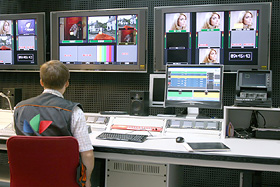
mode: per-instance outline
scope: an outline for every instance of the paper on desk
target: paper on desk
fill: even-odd
[[[188,152],[193,152],[194,150],[185,142],[184,141],[183,145]]]

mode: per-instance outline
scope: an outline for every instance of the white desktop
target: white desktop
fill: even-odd
[[[91,131],[90,136],[92,144],[95,149],[95,157],[106,160],[105,186],[124,186],[124,182],[128,186],[136,181],[143,181],[154,186],[176,186],[181,185],[177,180],[181,175],[181,166],[192,166],[222,168],[257,171],[263,171],[280,172],[279,162],[280,163],[280,140],[258,139],[243,139],[226,136],[226,126],[231,118],[231,112],[235,111],[235,107],[225,107],[225,119],[198,119],[174,117],[140,116],[118,115],[102,115],[98,113],[85,113],[88,125]],[[102,132],[138,134],[143,134],[148,136],[146,140],[142,143],[96,139]],[[219,142],[229,147],[229,150],[224,151],[194,151],[186,144],[194,142]],[[2,131],[11,124],[12,116],[11,111],[5,110],[0,110],[0,120],[1,118],[0,139],[7,139],[9,136]],[[154,168],[156,172],[152,174],[144,170],[136,170],[130,171],[129,167],[136,168]],[[274,114],[280,111],[280,109],[263,109]],[[181,143],[175,142],[177,137],[181,137],[185,140]],[[133,185],[137,187],[143,186],[144,182]],[[6,150],[5,145],[1,145],[1,149]],[[126,180],[119,180],[120,177],[125,177]]]

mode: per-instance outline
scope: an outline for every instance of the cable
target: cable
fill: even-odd
[[[247,131],[247,130],[240,128],[238,129],[234,129],[234,136],[238,138],[244,139],[248,139],[252,137],[252,133]]]
[[[0,92],[0,96],[2,96],[2,97],[7,99],[9,104],[9,107],[12,113],[13,113],[13,112],[11,104],[9,97],[4,94],[5,93]]]
[[[9,108],[10,108],[12,115],[13,113],[13,112],[11,104],[9,97],[4,94],[5,93],[0,92],[0,96],[2,96],[2,97],[7,99],[9,104]],[[12,120],[12,124],[11,122],[7,127],[8,129],[11,125],[11,129],[15,132],[15,128]]]
[[[1,92],[0,91],[0,96],[4,97],[8,97],[6,95]]]
[[[266,120],[264,116],[258,111],[257,112],[258,114],[262,116],[264,123],[263,125],[265,129],[266,127]]]
[[[251,116],[250,122],[248,130],[250,131],[248,132],[252,132],[252,128],[254,127],[257,128],[258,126],[258,120],[257,115],[258,117],[258,111],[253,110]]]

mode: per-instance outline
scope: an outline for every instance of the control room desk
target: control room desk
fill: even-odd
[[[183,165],[187,165],[211,167],[217,167],[233,169],[241,169],[261,171],[271,171],[280,172],[280,141],[276,140],[252,139],[238,139],[234,138],[222,139],[214,139],[195,137],[185,138],[185,141],[191,142],[192,141],[207,141],[211,142],[220,141],[227,145],[232,150],[225,152],[189,152],[182,143],[176,143],[175,138],[149,139],[142,143],[125,142],[119,141],[99,140],[95,138],[101,132],[92,132],[90,136],[95,151],[95,155],[97,158],[112,159],[117,159],[129,161],[142,161],[156,163],[165,163]]]
[[[169,185],[173,181],[179,181],[176,175],[182,167],[192,166],[197,167],[234,169],[242,171],[246,171],[259,172],[264,171],[280,173],[280,140],[256,139],[248,139],[224,138],[223,128],[221,131],[222,136],[210,135],[205,135],[178,133],[154,133],[158,135],[149,139],[142,143],[138,143],[117,141],[99,140],[95,138],[103,131],[97,130],[89,134],[95,151],[95,157],[106,162],[105,181],[107,187],[119,185],[110,185],[108,178],[108,162],[114,160],[124,163],[140,163],[151,165],[166,165],[167,167],[167,186],[170,187],[183,185]],[[231,150],[227,152],[191,152],[187,150],[184,143],[176,143],[174,139],[178,136],[183,136],[186,142],[212,142],[220,141],[227,145]],[[1,137],[0,139],[3,139],[3,144],[2,151],[6,150],[4,141],[8,138],[6,137]],[[7,119],[6,126],[11,118],[4,115],[3,119]],[[129,177],[124,177],[135,181],[137,180],[130,175]],[[149,182],[150,186],[157,187]],[[119,177],[115,181],[121,181]],[[141,179],[142,183],[146,180]],[[161,187],[165,185],[158,185]],[[155,181],[154,179],[150,181]]]
[[[194,166],[216,168],[220,168],[235,169],[243,171],[256,172],[265,171],[276,172],[280,172],[280,141],[274,140],[252,139],[238,139],[234,138],[220,139],[206,138],[195,136],[197,137],[184,137],[186,142],[199,141],[203,142],[220,141],[230,147],[230,151],[224,152],[191,152],[186,149],[183,143],[176,143],[175,138],[170,139],[166,138],[162,139],[149,139],[142,143],[125,142],[105,140],[99,140],[95,138],[101,132],[93,132],[90,136],[95,152],[95,157],[107,160],[117,160],[126,162],[151,163],[164,164],[174,166]],[[252,177],[244,177],[240,175],[240,186],[252,186],[252,181],[249,182],[249,185],[245,185]],[[176,185],[166,185],[169,186],[178,186]],[[104,178],[106,182],[108,179]],[[174,179],[173,180],[179,181],[180,180]],[[174,171],[168,173],[174,173]]]

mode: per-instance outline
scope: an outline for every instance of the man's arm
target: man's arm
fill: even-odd
[[[85,151],[80,153],[81,155],[82,162],[86,167],[86,187],[91,187],[91,181],[90,183],[91,177],[91,176],[94,166],[94,155],[93,150],[88,150],[90,151]]]
[[[79,149],[81,156],[82,161],[83,163],[86,167],[86,176],[87,178],[86,183],[86,187],[91,187],[91,183],[90,182],[91,176],[94,166],[94,158],[93,147],[91,141],[89,137],[88,130],[86,123],[85,117],[83,112],[78,106],[73,109],[71,128],[71,131],[74,137],[78,140],[79,144]]]

